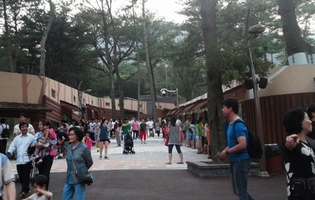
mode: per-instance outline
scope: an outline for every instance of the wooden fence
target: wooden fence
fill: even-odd
[[[291,109],[297,107],[305,107],[310,104],[315,102],[315,93],[301,93],[297,94],[290,94],[280,95],[265,97],[260,98],[261,110],[263,127],[264,139],[265,144],[272,143],[278,143],[281,147],[284,143],[287,134],[282,124],[282,119],[284,114]],[[242,102],[242,116],[244,120],[253,131],[257,130],[256,129],[256,125],[255,104],[253,99],[251,100],[247,100]]]

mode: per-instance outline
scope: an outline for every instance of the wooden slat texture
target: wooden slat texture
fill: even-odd
[[[276,143],[282,146],[284,142],[287,135],[282,125],[282,119],[284,114],[291,109],[298,107],[305,107],[309,104],[315,102],[315,93],[301,93],[299,94],[290,94],[280,95],[265,97],[260,98],[264,135],[265,144],[272,143]],[[254,100],[242,101],[242,111],[243,111],[242,115],[244,119],[248,125],[252,130],[256,132],[256,118]]]

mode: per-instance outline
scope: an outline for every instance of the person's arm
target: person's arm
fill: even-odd
[[[15,182],[11,182],[6,185],[4,185],[3,190],[4,191],[3,195],[3,199],[10,200],[16,200],[16,189]]]
[[[14,153],[16,149],[16,145],[15,142],[16,144],[16,139],[14,138],[9,147],[7,153],[8,157],[11,157],[13,153],[13,151]]]
[[[3,192],[3,199],[6,200],[15,200],[16,198],[16,191],[15,180],[15,176],[12,169],[12,166],[7,156],[1,154],[0,156],[1,156],[2,163],[0,163],[2,170],[2,174]]]
[[[83,151],[83,156],[85,160],[87,169],[89,169],[93,164],[93,159],[92,159],[90,150],[87,148]]]
[[[297,134],[293,134],[286,137],[285,147],[286,146],[288,150],[292,151],[296,146],[299,142],[299,139]]]
[[[244,148],[245,150],[247,146],[246,137],[244,136],[239,136],[237,139],[237,145],[233,146],[235,147],[229,148],[228,148],[225,150],[227,154],[231,154],[238,153],[244,150]]]
[[[63,144],[65,140],[65,138],[62,134],[61,138],[62,139],[58,141],[59,144]]]
[[[51,200],[53,195],[52,193],[46,190],[44,190],[39,188],[35,189],[37,190],[37,192],[43,195],[48,199],[46,200]]]

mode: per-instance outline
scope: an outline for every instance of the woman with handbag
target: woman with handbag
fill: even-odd
[[[168,162],[165,164],[169,165],[172,164],[172,150],[175,145],[177,151],[179,155],[180,161],[176,163],[178,164],[184,164],[183,159],[183,154],[181,151],[180,147],[181,145],[180,138],[179,133],[180,135],[180,129],[178,125],[176,125],[176,118],[174,117],[172,117],[170,121],[169,130],[169,134],[168,132],[169,137],[168,146]]]
[[[315,186],[314,188],[315,180],[315,156],[313,151],[311,147],[306,140],[306,135],[312,131],[312,125],[311,121],[305,112],[303,108],[295,108],[284,115],[283,121],[282,122],[288,134],[289,134],[286,138],[283,159],[284,157],[284,161],[287,179],[287,195],[289,200],[301,200],[299,199],[308,200],[315,199]]]
[[[67,164],[67,169],[65,185],[64,184],[62,199],[65,200],[71,200],[75,194],[75,200],[85,200],[85,194],[86,184],[91,184],[93,181],[93,177],[88,173],[88,169],[93,165],[93,162],[90,151],[85,144],[81,142],[84,136],[84,132],[79,128],[73,127],[69,129],[69,143],[67,150],[67,154],[66,158]]]

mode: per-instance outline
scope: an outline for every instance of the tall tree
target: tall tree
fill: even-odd
[[[308,54],[312,54],[315,52],[315,48],[313,47],[302,38],[302,33],[297,21],[297,17],[295,12],[296,8],[296,1],[292,0],[277,0],[279,8],[278,9],[279,14],[281,17],[282,24],[283,28],[283,34],[286,45],[286,52],[288,56],[290,56],[296,53],[303,52],[307,52]]]
[[[216,10],[217,0],[200,0],[200,11],[202,19],[202,30],[204,38],[206,60],[207,74],[208,85],[208,89],[207,93],[208,97],[207,104],[208,102],[208,117],[210,124],[212,135],[212,141],[211,147],[213,150],[213,152],[224,148],[225,141],[223,131],[223,125],[222,121],[223,117],[221,112],[223,99],[222,85],[222,81],[221,79],[222,75],[216,66],[217,64],[216,51],[218,43],[217,42],[217,31],[216,14]]]
[[[133,59],[135,50],[135,41],[137,38],[134,28],[134,21],[132,15],[132,7],[128,5],[117,12],[113,11],[112,0],[105,0],[98,3],[97,7],[91,4],[92,8],[83,8],[81,12],[77,16],[81,24],[85,24],[89,29],[86,36],[90,39],[90,43],[96,51],[100,60],[106,68],[106,72],[109,76],[112,106],[112,117],[116,118],[116,112],[115,91],[117,91],[119,96],[120,117],[124,119],[124,91],[123,91],[125,79],[122,79],[120,65],[123,63]],[[116,82],[117,88],[115,88],[115,80]],[[133,76],[134,74],[129,75]]]
[[[45,76],[45,67],[46,55],[46,51],[45,46],[46,48],[46,41],[49,33],[52,26],[55,14],[55,4],[51,1],[53,0],[49,0],[50,10],[50,14],[46,28],[42,36],[40,43],[41,58],[40,59],[40,70],[39,75],[41,76]]]
[[[146,19],[146,15],[145,4],[146,0],[143,0],[142,2],[142,6],[143,24],[143,30],[144,36],[143,41],[145,49],[146,61],[146,66],[147,66],[150,83],[151,100],[152,104],[152,116],[155,122],[157,120],[156,101],[156,91],[155,87],[154,76],[152,67],[150,63],[149,51],[147,31]]]

